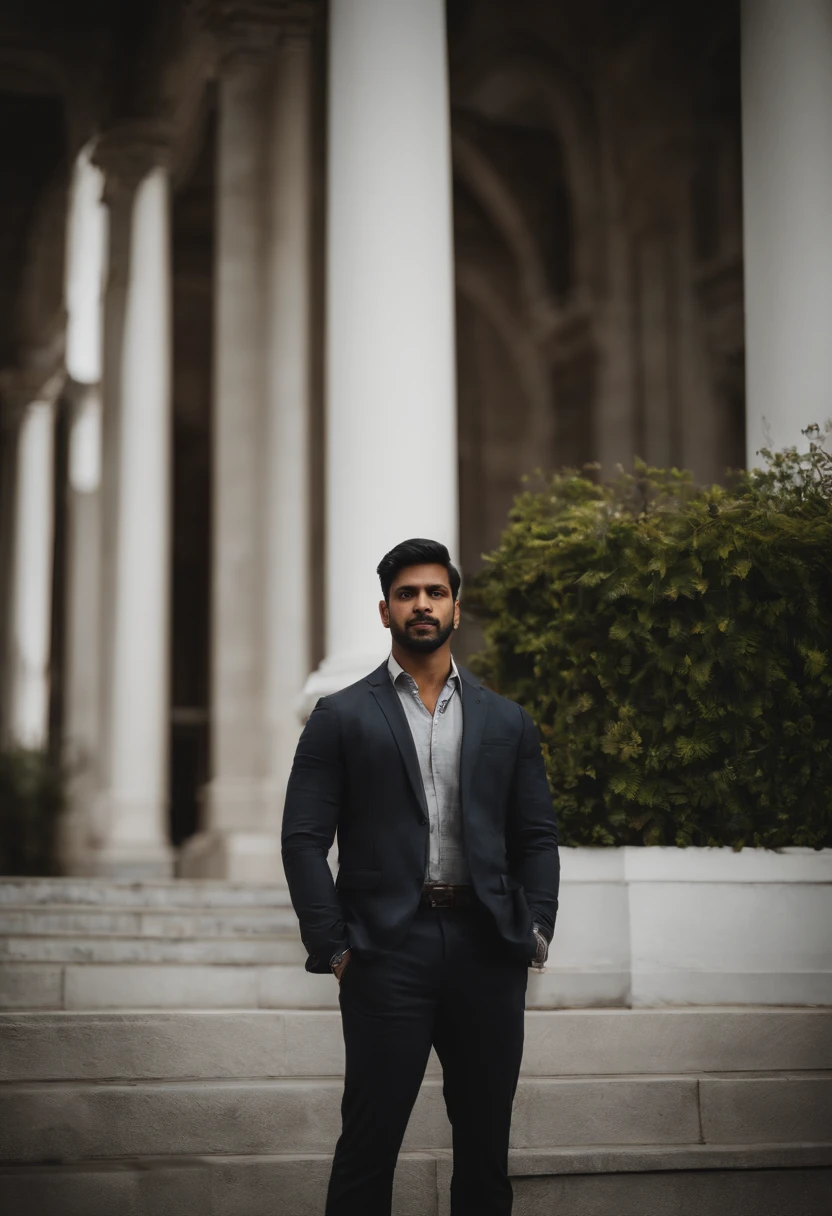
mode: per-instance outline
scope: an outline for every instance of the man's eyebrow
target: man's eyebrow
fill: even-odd
[[[401,584],[395,588],[395,594],[404,591],[416,591],[423,587],[427,590],[451,590],[446,583],[435,583],[422,585],[410,584]]]

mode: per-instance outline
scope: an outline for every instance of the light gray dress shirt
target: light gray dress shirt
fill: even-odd
[[[451,673],[440,694],[433,715],[423,704],[414,678],[390,654],[387,670],[397,692],[410,728],[418,759],[429,815],[429,853],[425,881],[467,885],[471,882],[469,870],[465,859],[459,785],[460,759],[463,729],[463,715],[459,672],[452,658]]]

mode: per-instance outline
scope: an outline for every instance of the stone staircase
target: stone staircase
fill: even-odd
[[[0,880],[0,1008],[40,1009],[269,1007],[285,1004],[302,1007],[337,1004],[327,977],[310,977],[303,968],[305,954],[286,889],[275,885],[245,885],[206,880],[172,880],[124,882],[82,879],[6,879]]]
[[[305,1216],[322,1213],[331,1150],[338,1130],[343,1053],[334,982],[303,973],[292,912],[280,890],[203,882],[117,884],[87,880],[0,880],[2,971],[12,974],[0,1027],[0,1210],[20,1216]],[[830,1216],[832,1204],[832,1012],[820,1008],[537,1009],[528,1012],[526,1049],[514,1117],[511,1164],[515,1185],[515,1216],[644,1216],[668,1212],[702,1216],[731,1209],[734,1216]],[[395,1216],[447,1216],[451,1145],[437,1063],[433,1058],[408,1131],[396,1183]]]
[[[307,974],[297,923],[286,888],[273,884],[226,883],[213,880],[169,880],[122,882],[78,878],[0,879],[0,1009],[211,1008],[338,1008],[337,989],[331,977]],[[528,1002],[531,1007],[553,1008],[558,1002],[558,975],[553,971],[530,977]]]

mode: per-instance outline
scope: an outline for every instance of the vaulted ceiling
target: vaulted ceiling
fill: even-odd
[[[42,365],[48,347],[52,353],[47,357],[60,360],[65,216],[71,166],[78,151],[92,135],[119,121],[152,116],[154,107],[169,105],[171,56],[180,54],[184,19],[193,15],[195,5],[187,0],[5,0],[0,10],[0,152],[3,186],[0,192],[0,382],[8,386],[19,372]]]

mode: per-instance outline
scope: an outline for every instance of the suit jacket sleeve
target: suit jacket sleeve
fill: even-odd
[[[292,903],[299,920],[302,940],[309,954],[306,970],[327,973],[332,955],[349,946],[346,928],[327,857],[336,833],[342,801],[344,774],[338,714],[322,697],[309,717],[298,744],[287,788],[282,829],[282,857]]]
[[[523,886],[536,923],[551,940],[557,916],[560,872],[557,824],[536,726],[528,713],[521,709],[523,724],[520,751],[515,770],[510,812],[507,827],[507,847],[510,870]]]

